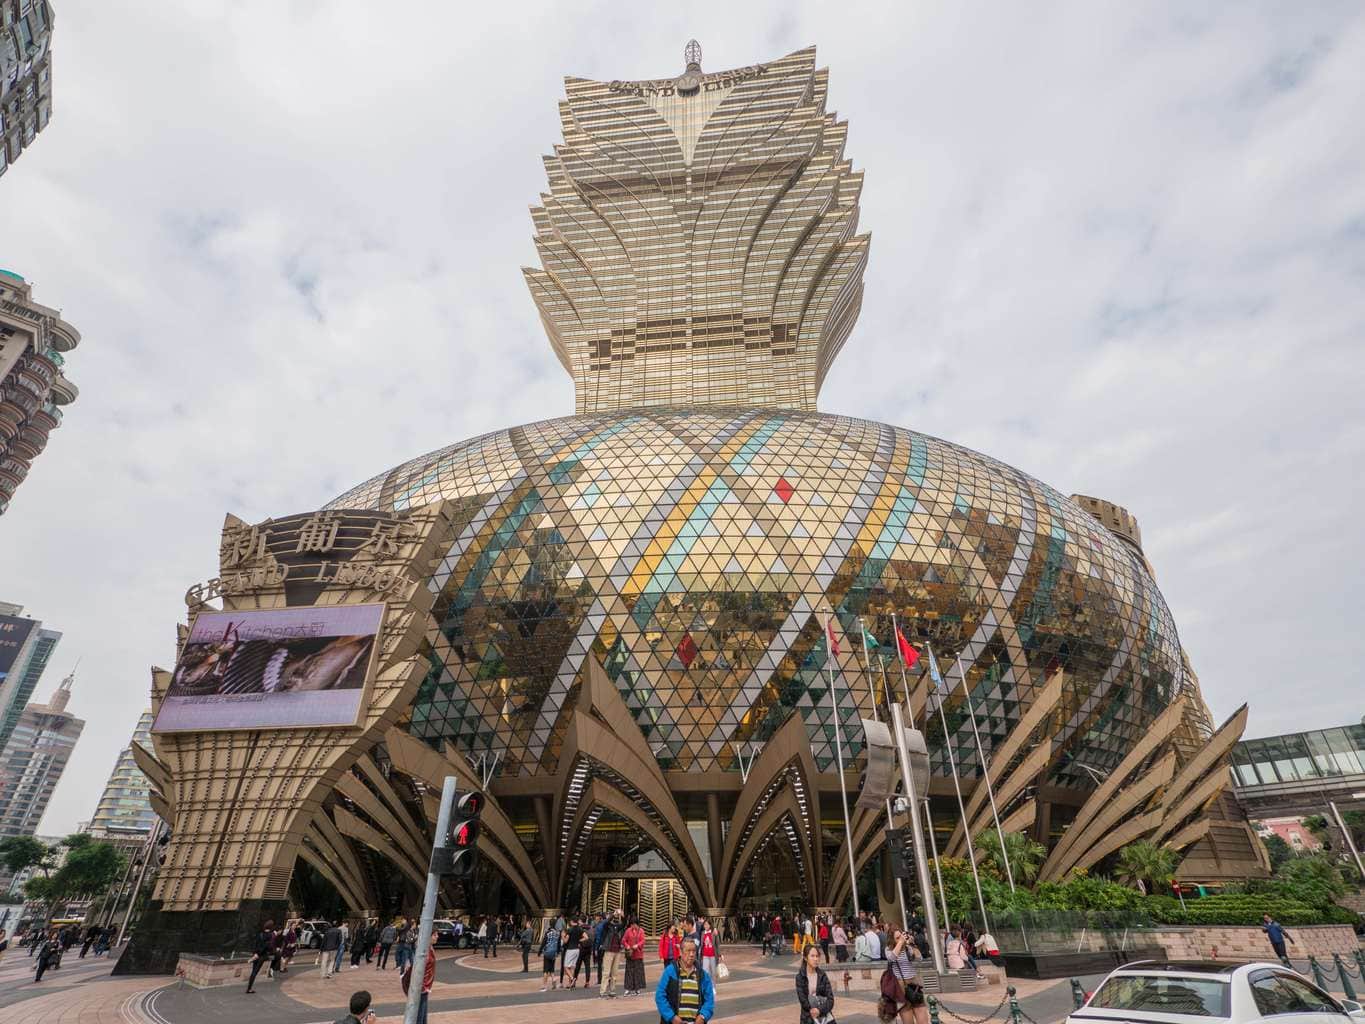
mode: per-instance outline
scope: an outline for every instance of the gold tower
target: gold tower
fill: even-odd
[[[532,211],[542,268],[523,270],[556,354],[575,382],[577,413],[647,406],[743,405],[814,410],[824,376],[858,318],[870,236],[856,234],[862,177],[843,156],[848,125],[825,110],[829,71],[816,68],[814,46],[768,63],[712,74],[702,72],[700,46],[689,42],[684,73],[668,80],[599,82],[569,76],[560,110],[564,140],[545,161],[550,189]]]

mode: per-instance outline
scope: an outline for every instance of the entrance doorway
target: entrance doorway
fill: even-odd
[[[581,908],[585,913],[610,913],[618,909],[628,915],[636,914],[647,935],[659,935],[672,919],[686,915],[690,908],[686,889],[675,877],[664,874],[636,874],[627,875],[590,874],[584,877]]]

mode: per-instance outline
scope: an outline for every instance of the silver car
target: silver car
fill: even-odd
[[[1349,1024],[1365,1018],[1358,1004],[1346,1003],[1326,993],[1302,975],[1277,963],[1234,963],[1215,961],[1146,962],[1128,964],[1109,974],[1082,1006],[1069,1015],[1067,1024],[1096,1024],[1100,1022],[1131,1022],[1135,1024],[1190,1024],[1192,1018],[1213,1018],[1238,1024],[1274,1019],[1278,1024]]]

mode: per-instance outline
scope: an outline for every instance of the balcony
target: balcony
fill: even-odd
[[[65,405],[70,404],[76,400],[79,394],[79,389],[63,375],[58,374],[55,379],[51,391],[52,400],[58,405]]]
[[[8,455],[14,458],[19,459],[27,463],[41,454],[42,446],[36,446],[24,438],[28,433],[27,429],[22,429],[18,436],[9,441],[7,448]],[[0,449],[0,458],[6,453],[5,449]]]
[[[47,444],[49,439],[50,428],[39,420],[38,415],[25,424],[20,430],[16,443],[22,443],[34,451],[34,457],[43,451]]]

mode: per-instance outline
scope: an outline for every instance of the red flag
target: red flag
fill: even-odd
[[[840,649],[832,628],[832,620],[827,618],[826,629],[829,649],[834,656],[840,655]]]
[[[680,661],[683,663],[685,668],[690,668],[691,663],[695,660],[699,652],[697,645],[689,633],[687,633],[677,647],[675,652]]]
[[[906,668],[912,668],[920,656],[920,652],[911,645],[905,638],[898,627],[895,632],[896,641],[900,656]]]

